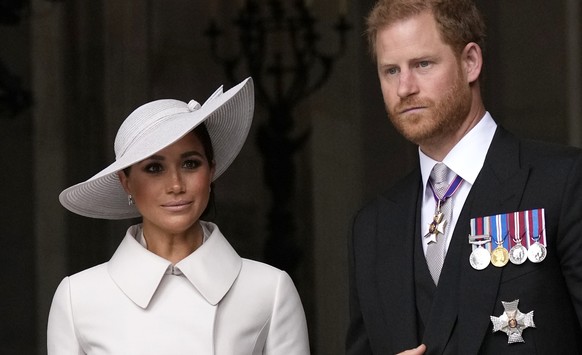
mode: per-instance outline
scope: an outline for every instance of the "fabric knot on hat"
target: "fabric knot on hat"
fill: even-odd
[[[174,119],[181,114],[192,112],[184,102],[177,100],[167,99],[158,100],[145,104],[134,110],[122,124],[119,129],[114,142],[114,148],[116,159],[120,159],[124,155],[131,149],[135,148],[141,140],[156,131],[160,125],[165,124]]]
[[[188,108],[191,112],[199,109],[201,106],[198,102],[194,100],[190,100],[188,104]]]

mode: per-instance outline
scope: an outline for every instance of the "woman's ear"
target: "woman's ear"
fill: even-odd
[[[118,177],[120,182],[126,193],[131,194],[129,190],[128,181],[128,180],[127,176],[123,170],[117,172]]]
[[[461,59],[463,67],[464,68],[468,83],[472,83],[478,80],[480,75],[483,63],[482,52],[480,46],[473,42],[469,42],[465,47],[461,55]]]
[[[214,177],[216,165],[215,161],[213,160],[211,163],[210,168],[211,178],[210,180],[211,182],[214,181]]]

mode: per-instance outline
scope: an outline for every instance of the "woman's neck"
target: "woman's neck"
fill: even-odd
[[[144,224],[143,230],[143,234],[147,245],[147,249],[157,255],[175,264],[189,255],[200,247],[203,243],[204,233],[201,224],[198,222],[186,231],[175,233],[170,233],[148,225]]]

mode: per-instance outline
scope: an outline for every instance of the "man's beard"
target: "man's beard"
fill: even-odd
[[[441,99],[436,102],[429,99],[424,99],[416,97],[406,98],[400,101],[395,107],[393,111],[387,107],[390,119],[395,128],[408,140],[418,145],[437,143],[441,139],[455,133],[461,126],[466,119],[470,111],[471,105],[471,95],[470,90],[460,74],[455,83]],[[420,113],[398,114],[404,109],[412,107],[427,107]]]

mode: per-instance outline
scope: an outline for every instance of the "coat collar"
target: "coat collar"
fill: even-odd
[[[200,293],[210,305],[216,305],[226,294],[238,276],[242,265],[242,260],[230,245],[215,224],[208,222],[202,222],[211,232],[209,238],[194,252],[175,265]],[[138,243],[136,237],[141,229],[141,225],[134,225],[129,228],[122,242],[111,259],[108,263],[108,269],[110,276],[127,297],[142,308],[146,309],[167,271],[171,266],[171,262],[149,251]]]

